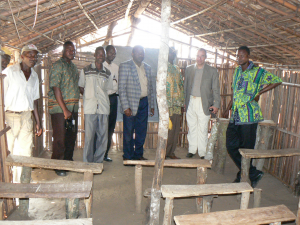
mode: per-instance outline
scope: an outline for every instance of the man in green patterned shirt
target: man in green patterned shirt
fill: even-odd
[[[78,119],[78,114],[80,91],[78,85],[79,77],[79,73],[76,66],[72,61],[75,56],[75,45],[70,41],[66,41],[63,46],[63,56],[53,64],[50,73],[50,81],[49,83],[50,87],[48,104],[51,117],[53,132],[53,148],[52,159],[73,160],[73,154],[77,135]],[[67,172],[60,170],[56,170],[56,174],[60,176],[65,176]],[[69,126],[65,125],[69,124]]]
[[[278,77],[272,74],[260,67],[254,65],[252,61],[249,61],[250,55],[250,49],[245,46],[241,46],[237,52],[237,61],[239,66],[236,68],[233,77],[233,82],[232,86],[233,92],[233,98],[229,104],[223,116],[228,117],[230,107],[232,111],[230,120],[226,134],[226,146],[229,154],[239,169],[237,176],[234,182],[240,182],[241,174],[241,155],[239,152],[239,148],[254,149],[256,138],[256,133],[258,122],[262,121],[263,119],[262,113],[258,103],[260,95],[276,87],[281,84],[282,80]],[[263,175],[263,172],[256,169],[251,162],[249,173],[249,177],[251,181],[251,186],[254,188]]]
[[[169,51],[167,77],[167,85],[166,90],[167,102],[169,109],[169,113],[170,119],[172,123],[172,129],[168,131],[168,138],[166,152],[166,157],[169,157],[171,159],[179,159],[174,153],[178,141],[178,137],[180,130],[181,109],[184,105],[184,88],[183,79],[180,71],[178,66],[173,64],[176,57],[176,52],[174,48],[170,48]]]

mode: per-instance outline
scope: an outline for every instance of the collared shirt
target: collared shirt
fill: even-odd
[[[117,64],[113,63],[109,64],[105,61],[103,64],[111,73],[110,79],[114,80],[113,81],[113,87],[112,89],[108,89],[108,91],[107,91],[109,95],[116,93],[117,93],[118,89],[118,76],[119,66]]]
[[[184,105],[184,89],[183,80],[179,67],[168,62],[167,79],[166,77],[167,83],[166,90],[167,102],[169,109],[169,116],[171,116],[174,114],[181,114],[181,109]]]
[[[191,94],[192,95],[196,97],[201,97],[201,93],[200,90],[201,84],[204,68],[204,67],[200,69],[199,70],[195,64],[195,74],[194,78],[193,85],[192,89]]]
[[[135,64],[139,78],[141,89],[141,98],[146,97],[148,94],[148,82],[144,67],[144,63],[142,63],[140,67],[133,61]]]
[[[107,90],[111,90],[113,87],[112,79],[109,79],[111,73],[108,69],[103,66],[103,68],[100,72],[96,67],[94,62],[88,66],[81,70],[80,77],[78,85],[81,87],[85,88],[83,96],[84,105],[83,103],[84,109],[84,114],[104,114],[108,115],[110,112],[110,104],[108,95]]]
[[[54,87],[60,88],[64,102],[68,110],[71,111],[78,112],[79,104],[80,93],[78,85],[79,75],[78,70],[76,66],[73,62],[68,63],[64,58],[61,58],[53,64],[50,70],[49,81],[50,90],[48,94],[49,98],[48,104],[49,108],[49,113],[52,114],[59,113],[63,113],[63,111],[59,105],[56,99],[53,88]]]
[[[11,66],[5,69],[2,73],[6,75],[4,82],[4,94],[5,110],[15,111],[17,112],[26,111],[30,111],[34,110],[34,100],[38,99],[40,98],[39,89],[39,81],[37,73],[31,68],[31,75],[27,81],[19,63],[16,64]]]
[[[241,66],[236,68],[233,77],[233,82],[232,86],[233,92],[233,97],[232,114],[230,121],[231,123],[235,122],[236,125],[257,123],[264,120],[263,119],[262,113],[258,103],[254,99],[257,94],[263,89],[264,85],[266,85],[283,82],[280,78],[274,75],[260,67],[256,66],[251,61],[248,67],[243,73]]]

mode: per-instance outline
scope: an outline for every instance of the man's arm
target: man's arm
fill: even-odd
[[[273,89],[281,84],[283,82],[278,83],[270,84],[265,87],[255,96],[254,100],[258,102],[261,94],[262,94]]]
[[[66,119],[70,118],[72,114],[67,108],[63,99],[62,94],[60,88],[56,87],[52,87],[55,95],[55,97],[59,105],[62,109],[64,114],[64,118]]]
[[[132,114],[131,110],[129,106],[129,102],[127,98],[127,94],[126,90],[127,84],[128,70],[126,67],[130,66],[125,64],[120,64],[119,71],[119,81],[118,85],[119,97],[122,108],[123,109],[126,116],[131,116]]]
[[[40,136],[42,133],[43,132],[42,127],[40,122],[40,118],[38,112],[38,99],[34,100],[34,109],[33,113],[35,118],[36,124],[36,134],[34,135]]]
[[[214,103],[213,106],[210,107],[210,109],[213,109],[212,113],[217,114],[218,111],[220,107],[220,90],[219,79],[219,75],[217,69],[214,69],[214,71],[212,79],[212,87]]]
[[[188,72],[186,67],[185,71],[184,80],[184,100],[185,98],[184,103],[184,113],[186,110],[186,104],[185,106],[186,102],[185,100],[187,99],[187,92],[188,78]]]

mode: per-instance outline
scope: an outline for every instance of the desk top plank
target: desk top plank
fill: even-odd
[[[93,223],[92,218],[80,218],[76,219],[72,219],[56,220],[36,220],[18,221],[11,221],[3,220],[5,221],[0,221],[0,225],[40,225],[92,225]]]
[[[299,156],[300,154],[300,149],[293,148],[295,149],[285,149],[267,150],[263,150],[243,149],[239,149],[240,152],[243,157],[248,158],[267,158],[280,157]]]
[[[283,222],[294,221],[297,217],[284,205],[280,205],[276,206],[267,207],[259,208],[255,208],[243,210],[235,210],[216,212],[200,214],[187,215],[175,216],[174,219],[177,225],[228,225],[228,224],[235,225],[250,225],[267,224],[277,222]]]
[[[0,182],[0,197],[3,198],[86,198],[90,196],[92,185],[92,181],[84,181],[86,182],[64,183],[10,183]]]
[[[239,183],[234,183],[212,184],[190,185],[162,185],[161,189],[163,198],[170,197],[176,198],[185,197],[200,196],[211,195],[232,194],[246,192],[253,192],[253,188],[246,182],[243,182]]]
[[[99,174],[102,173],[103,168],[103,164],[101,163],[90,163],[78,161],[71,161],[63,160],[49,159],[23,156],[13,155],[10,154],[6,159],[6,165],[11,166],[19,166],[23,167],[24,166],[28,167],[37,168],[54,169],[72,171],[85,173],[83,172],[91,172],[95,174]]]
[[[173,159],[169,160],[165,160],[164,163],[164,167],[178,167],[193,168],[202,167],[207,168],[211,168],[211,164],[208,160],[202,159],[178,159],[174,160]],[[125,165],[134,165],[151,166],[155,166],[155,160],[124,160],[123,163]]]

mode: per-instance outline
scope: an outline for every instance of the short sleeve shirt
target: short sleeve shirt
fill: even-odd
[[[80,91],[78,85],[79,77],[79,73],[77,68],[75,64],[71,62],[69,63],[63,58],[61,58],[53,64],[50,70],[50,74],[49,79],[50,90],[48,94],[49,98],[49,113],[52,114],[59,113],[63,113],[63,111],[59,105],[54,94],[53,87],[58,87],[61,91],[64,102],[68,110],[71,111],[78,112],[79,104],[78,106],[80,95]]]
[[[257,123],[263,120],[263,116],[260,108],[258,103],[254,99],[257,94],[263,89],[264,85],[267,85],[277,83],[281,83],[282,81],[280,78],[267,71],[260,67],[256,66],[251,61],[248,67],[243,73],[241,66],[236,68],[233,77],[233,82],[232,86],[233,92],[233,100],[232,111],[233,113],[231,117],[230,122],[239,125],[244,124],[248,124]]]
[[[116,93],[117,93],[118,89],[118,76],[119,66],[116,64],[114,63],[108,64],[106,61],[102,64],[111,72],[110,79],[112,79],[113,83],[113,88],[107,90],[109,95]]]

